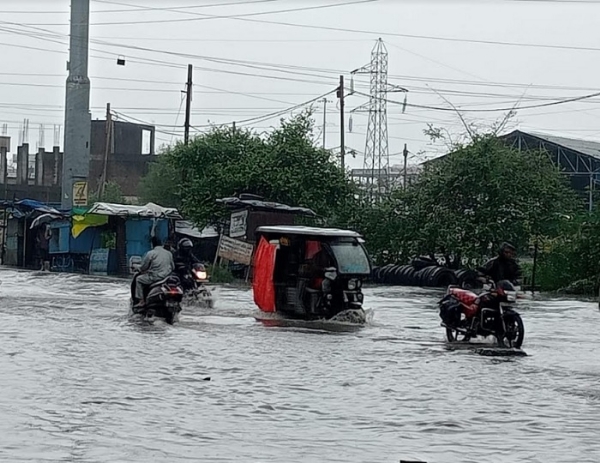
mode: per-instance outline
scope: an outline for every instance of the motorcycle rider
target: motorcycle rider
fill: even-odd
[[[483,282],[486,276],[493,280],[496,287],[496,291],[503,294],[504,290],[508,288],[503,282],[508,282],[515,286],[519,286],[521,275],[521,270],[519,265],[515,259],[516,249],[512,244],[505,242],[499,248],[498,255],[490,260],[482,267],[478,269],[479,273],[484,275]],[[498,296],[493,291],[490,293],[485,293],[477,298],[471,305],[470,315],[466,318],[471,318],[478,314],[480,307],[491,302]]]
[[[491,278],[496,284],[501,281],[506,280],[517,286],[519,285],[521,277],[521,270],[519,265],[515,259],[516,253],[516,248],[511,244],[505,241],[500,248],[497,256],[489,260],[483,267],[479,269],[480,273]]]
[[[199,259],[192,253],[193,244],[189,238],[183,238],[178,242],[176,250],[173,255],[175,267],[177,273],[182,283],[186,280],[186,275],[193,266],[195,264],[201,263]]]
[[[135,307],[137,308],[145,306],[144,295],[144,287],[149,286],[168,277],[173,272],[174,268],[173,254],[162,247],[162,241],[157,237],[152,237],[151,241],[153,249],[148,252],[143,258],[139,273],[135,277],[135,295],[138,302]]]

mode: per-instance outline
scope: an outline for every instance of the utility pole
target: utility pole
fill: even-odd
[[[323,149],[326,149],[326,126],[327,106],[327,98],[322,99],[324,106],[323,120],[322,139],[323,139],[322,144]]]
[[[90,95],[90,81],[88,75],[89,20],[90,0],[71,0],[70,21],[70,36],[69,59],[67,66],[69,73],[66,83],[66,94],[64,140],[64,147],[61,192],[61,207],[66,210],[70,210],[74,206],[73,187],[75,182],[85,182],[80,185],[81,191],[87,191],[87,182],[89,175],[91,124],[91,117],[89,109]]]
[[[404,162],[403,181],[403,189],[406,190],[407,186],[407,162],[408,154],[407,145],[405,142],[403,152]]]
[[[100,186],[100,195],[100,200],[104,194],[107,181],[107,170],[108,158],[111,151],[112,137],[112,123],[111,110],[110,103],[107,103],[106,112],[105,139],[105,149],[103,169],[102,179],[102,183]]]
[[[339,87],[337,91],[337,96],[340,101],[340,159],[341,167],[345,172],[345,125],[344,102],[344,76],[340,74],[340,82]]]
[[[184,137],[184,142],[187,146],[189,139],[190,119],[190,115],[192,96],[192,84],[193,65],[189,63],[188,68],[188,74],[185,93],[186,93],[186,112],[185,116]]]

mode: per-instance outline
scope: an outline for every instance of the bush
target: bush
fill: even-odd
[[[236,280],[230,270],[226,267],[208,265],[207,269],[210,278],[211,283],[224,284],[232,283]]]

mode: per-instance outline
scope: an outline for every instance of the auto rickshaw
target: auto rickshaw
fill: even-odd
[[[371,262],[363,245],[364,241],[358,233],[347,230],[298,226],[261,226],[256,231],[258,244],[253,259],[253,288],[255,304],[264,312],[276,312],[294,318],[306,320],[328,320],[344,312],[354,312],[352,318],[364,323],[365,317],[362,288],[363,280],[371,274]]]

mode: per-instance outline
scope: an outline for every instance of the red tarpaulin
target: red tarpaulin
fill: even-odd
[[[254,260],[253,287],[254,300],[257,306],[264,312],[275,312],[275,291],[273,277],[275,262],[276,245],[271,244],[262,236],[255,254]]]

